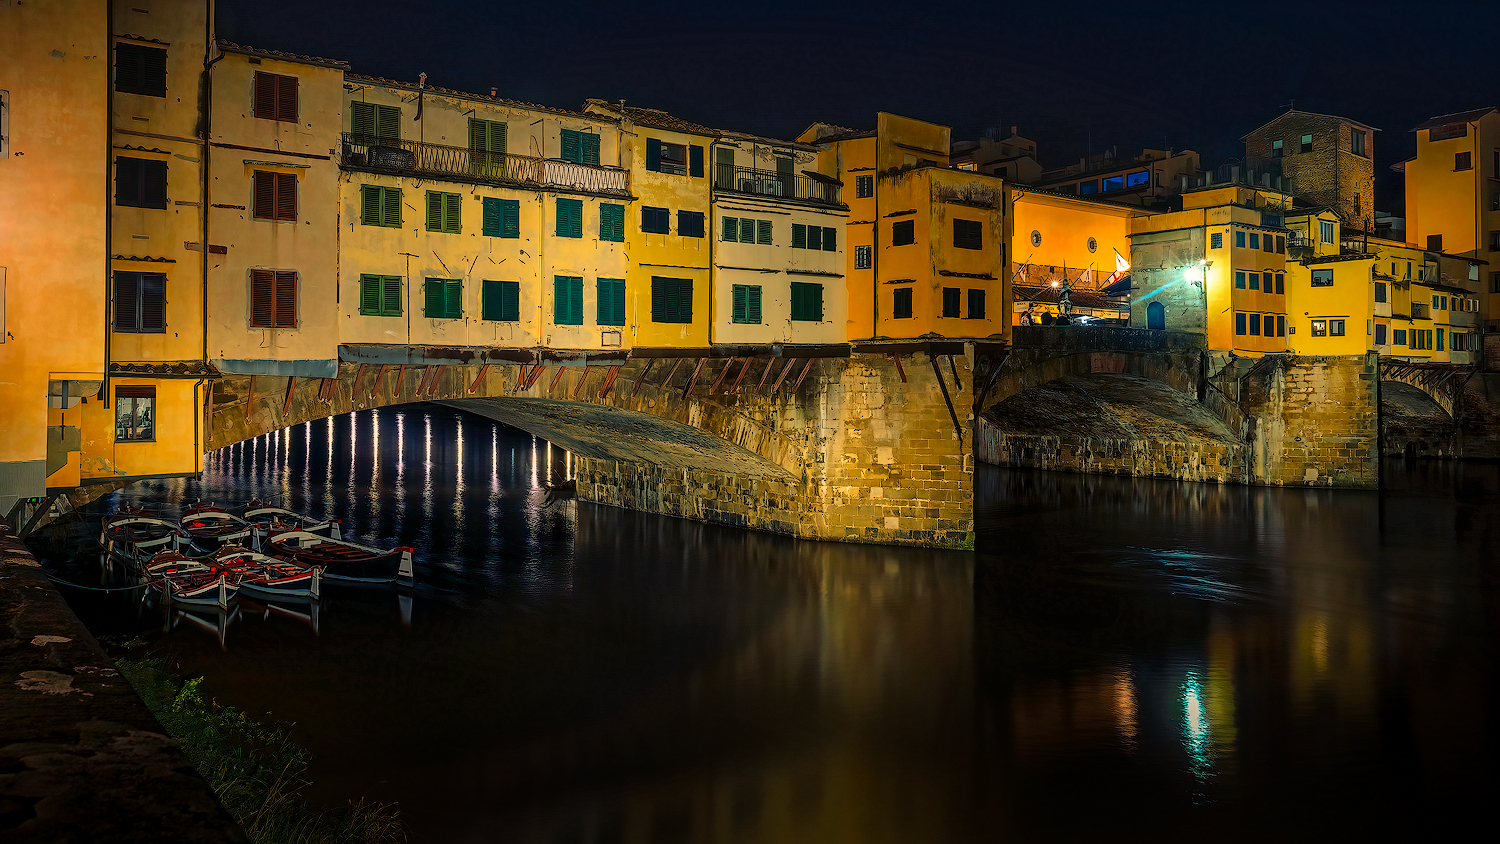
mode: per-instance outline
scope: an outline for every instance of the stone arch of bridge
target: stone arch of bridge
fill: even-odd
[[[1464,381],[1474,370],[1470,367],[1448,364],[1427,364],[1381,359],[1380,376],[1383,390],[1385,384],[1392,382],[1406,385],[1426,395],[1451,418],[1455,416],[1457,398]]]
[[[1002,402],[1029,389],[1072,376],[1091,375],[1123,375],[1157,381],[1181,393],[1197,396],[1202,368],[1201,356],[1196,351],[1171,353],[1125,350],[1105,350],[1059,353],[1049,350],[1015,349],[1007,357],[994,381],[982,396],[981,413],[987,412]]]

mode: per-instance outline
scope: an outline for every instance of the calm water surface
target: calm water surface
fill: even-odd
[[[541,484],[569,476],[568,455],[511,428],[435,406],[415,405],[319,421],[214,454],[201,480],[141,483],[99,505],[209,500],[237,504],[254,495],[345,520],[346,536],[418,549],[416,592],[345,589],[326,597],[316,625],[285,615],[241,612],[219,636],[186,622],[162,634],[163,619],[123,595],[64,591],[96,633],[141,633],[223,702],[295,722],[298,739],[314,753],[312,797],[335,804],[360,795],[398,804],[417,842],[921,842],[1203,839],[1237,841],[1441,837],[1481,818],[1495,793],[1500,466],[1390,463],[1385,494],[1232,488],[984,468],[978,474],[978,554],[808,543],[570,502],[543,510]],[[61,577],[99,582],[93,517],[36,548]]]

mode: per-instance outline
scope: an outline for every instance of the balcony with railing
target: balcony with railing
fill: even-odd
[[[345,133],[340,163],[344,168],[402,175],[420,175],[471,181],[569,189],[593,193],[627,194],[629,190],[628,172],[621,168],[486,151],[407,140]]]
[[[721,191],[793,199],[828,205],[841,205],[841,184],[828,177],[816,177],[721,164],[714,167],[714,190]]]

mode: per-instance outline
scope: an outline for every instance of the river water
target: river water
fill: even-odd
[[[568,477],[568,455],[517,430],[438,406],[410,405],[314,422],[211,455],[202,479],[144,482],[99,503],[242,502],[253,495],[343,519],[347,537],[417,548],[419,585],[414,592],[344,588],[326,596],[315,620],[241,610],[218,635],[216,620],[164,629],[163,617],[120,594],[63,590],[96,634],[140,634],[221,702],[296,723],[295,737],[313,753],[311,798],[331,805],[359,796],[396,803],[417,842],[908,842],[1166,840],[1177,837],[1229,841],[1444,837],[1478,818],[1495,793],[1500,466],[1390,462],[1385,493],[1259,489],[979,468],[976,554],[807,542],[570,502],[543,509],[543,483]],[[101,583],[94,517],[34,546],[54,574],[81,583]]]

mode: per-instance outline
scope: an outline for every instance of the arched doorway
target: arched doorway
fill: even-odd
[[[1147,312],[1147,328],[1154,330],[1165,330],[1165,315],[1163,303],[1158,302],[1153,302],[1148,305]]]

